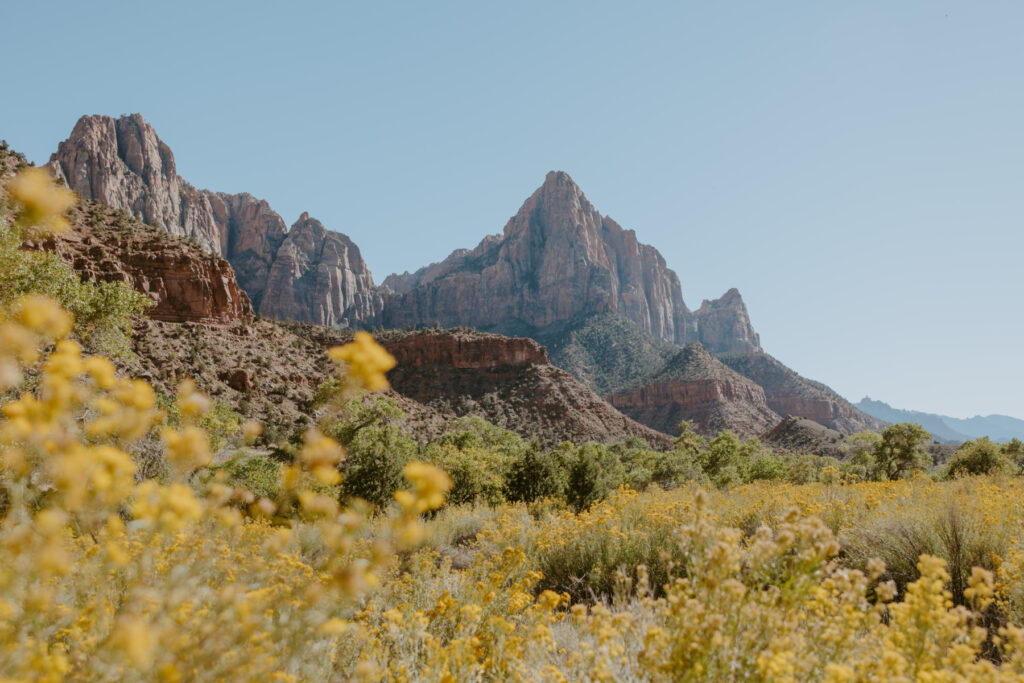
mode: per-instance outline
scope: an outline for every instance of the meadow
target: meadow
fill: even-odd
[[[186,381],[167,407],[147,383],[119,374],[109,359],[83,351],[82,331],[59,292],[7,292],[0,326],[0,680],[50,681],[365,680],[413,681],[538,680],[566,681],[755,680],[891,681],[1024,680],[1024,549],[1020,541],[1022,480],[1006,471],[941,480],[918,472],[885,482],[824,466],[804,484],[763,477],[694,477],[683,471],[598,492],[581,484],[572,496],[508,495],[498,483],[481,487],[501,494],[457,497],[460,481],[480,481],[482,472],[459,473],[456,443],[440,448],[432,462],[410,458],[399,467],[404,484],[375,506],[345,495],[347,449],[323,427],[306,430],[288,459],[260,461],[259,474],[218,462],[207,417],[215,405]],[[337,398],[343,402],[384,387],[393,359],[365,333],[328,353],[338,367]],[[20,223],[62,229],[59,217],[74,199],[31,172],[9,186]],[[138,457],[157,448],[162,465],[153,477],[141,476]],[[237,424],[240,444],[258,439],[258,423]],[[695,457],[705,475],[715,463],[713,448],[701,448]],[[113,292],[125,314],[135,310],[129,293]],[[569,492],[574,477],[592,466],[567,469]],[[586,448],[566,446],[577,464]]]

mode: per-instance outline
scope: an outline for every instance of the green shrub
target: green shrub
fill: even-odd
[[[543,453],[532,447],[523,452],[519,457],[510,462],[505,487],[508,500],[516,502],[529,502],[548,497],[559,497],[563,495],[566,483],[565,468],[559,458],[551,453]]]
[[[965,441],[951,458],[947,467],[947,477],[952,478],[968,475],[994,474],[1001,472],[1009,472],[1014,468],[1014,464],[1006,455],[1000,445],[993,442],[987,437],[983,437],[974,441]]]
[[[510,460],[503,455],[480,447],[457,448],[448,443],[428,449],[425,459],[447,472],[455,484],[447,496],[447,502],[454,505],[484,503],[493,506],[501,505],[505,500],[505,475]]]
[[[397,424],[367,426],[356,431],[347,446],[347,455],[341,466],[343,477],[341,489],[343,498],[359,498],[383,509],[390,504],[396,491],[405,485],[402,473],[404,466],[413,459],[417,451],[417,443],[403,433]]]
[[[571,450],[567,456],[565,499],[577,512],[588,508],[594,503],[604,499],[622,482],[623,476],[621,463],[616,455],[600,444],[585,444]]]
[[[273,500],[279,496],[281,481],[281,464],[267,455],[258,453],[241,453],[217,469],[225,472],[227,476],[225,483],[235,487],[244,489],[252,493],[255,498],[267,498]]]

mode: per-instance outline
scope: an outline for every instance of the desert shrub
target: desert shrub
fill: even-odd
[[[705,480],[704,472],[694,456],[685,450],[675,449],[670,451],[654,453],[651,462],[651,482],[663,489],[673,488],[690,481],[701,481]]]
[[[766,480],[779,481],[786,480],[789,473],[789,469],[785,459],[781,457],[772,455],[761,455],[750,462],[744,474],[746,481]]]
[[[541,452],[538,448],[530,447],[509,463],[505,486],[506,498],[513,502],[529,502],[548,497],[562,497],[566,484],[566,476],[564,464],[558,454]]]
[[[453,486],[448,496],[449,504],[469,504],[484,503],[494,506],[499,505],[505,501],[505,475],[510,460],[503,454],[476,446],[458,448],[448,442],[427,449],[424,455],[424,459],[445,471],[453,479]]]
[[[281,491],[281,464],[274,459],[262,453],[242,452],[216,469],[226,473],[222,483],[248,491],[257,499],[264,498],[271,500],[277,500]]]
[[[751,460],[760,450],[760,442],[756,439],[741,440],[739,436],[730,430],[723,430],[718,436],[708,442],[704,448],[699,450],[696,457],[703,471],[715,486],[722,487],[733,485],[742,482],[744,472],[749,465]]]
[[[526,450],[528,446],[519,435],[514,432],[496,426],[479,416],[465,416],[455,420],[449,425],[439,441],[440,445],[448,445],[460,449],[476,448],[488,450],[510,458],[515,458]]]
[[[565,460],[566,474],[565,499],[568,504],[578,511],[584,510],[594,503],[603,499],[623,481],[622,464],[617,455],[602,445],[589,443],[578,447],[570,447],[558,455]]]
[[[417,453],[417,443],[403,432],[397,424],[363,426],[356,431],[347,445],[347,454],[341,465],[342,476],[342,495],[346,498],[356,498],[364,500],[379,508],[385,508],[392,503],[394,494],[403,485],[403,470]]]
[[[1011,472],[1015,465],[1006,454],[1001,446],[993,442],[987,436],[973,441],[967,441],[962,444],[950,459],[947,465],[947,476],[951,478],[968,475],[975,475]]]

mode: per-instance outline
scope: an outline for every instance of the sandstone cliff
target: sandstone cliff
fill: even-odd
[[[615,312],[657,338],[681,344],[703,340],[701,329],[707,329],[707,345],[714,350],[758,350],[760,346],[738,293],[732,290],[722,302],[708,302],[696,315],[683,302],[679,279],[655,248],[638,242],[634,231],[626,230],[597,211],[565,172],[551,172],[505,227],[502,235],[487,236],[474,250],[458,250],[441,263],[430,265],[412,274],[392,275],[382,284],[391,291],[384,304],[383,323],[389,327],[439,323],[507,331],[513,326],[539,331],[581,315]]]
[[[191,238],[211,253],[226,258],[236,272],[238,282],[261,313],[326,324],[363,322],[374,315],[375,289],[369,272],[355,247],[346,236],[318,229],[327,235],[311,240],[305,227],[300,235],[291,236],[280,216],[264,201],[245,193],[233,195],[197,189],[178,176],[172,151],[138,113],[127,117],[85,116],[79,120],[68,139],[61,143],[47,166],[81,196],[120,209],[175,235]],[[275,271],[274,266],[281,256],[286,262]],[[288,277],[305,278],[304,282],[290,283]],[[273,301],[279,295],[286,299],[281,305]],[[338,308],[351,302],[352,310]],[[306,225],[308,215],[296,224]]]
[[[249,299],[236,282],[233,270],[225,260],[132,219],[119,211],[97,203],[90,203],[72,211],[72,229],[64,234],[27,247],[54,251],[73,266],[84,278],[96,281],[123,281],[150,297],[155,303],[146,313],[150,319],[171,322],[197,322],[211,324],[252,323],[253,313]]]
[[[780,417],[769,408],[763,389],[752,381],[733,371],[716,359],[701,344],[693,343],[685,348],[662,369],[640,387],[616,393],[608,397],[608,401],[619,410],[640,422],[665,433],[677,434],[680,421],[692,421],[696,431],[708,435],[716,435],[721,430],[730,429],[744,436],[758,436],[777,422]]]
[[[347,236],[326,230],[320,222],[304,213],[289,231],[269,271],[260,312],[274,318],[295,320],[331,326],[339,325],[353,327],[378,316],[382,302],[374,287],[371,274],[361,257],[359,249]]]

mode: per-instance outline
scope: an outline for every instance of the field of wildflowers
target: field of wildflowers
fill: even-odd
[[[840,476],[802,485],[763,481],[710,492],[693,485],[637,492],[625,487],[577,512],[552,499],[513,504],[444,506],[453,480],[435,466],[413,460],[403,468],[408,485],[383,512],[337,500],[344,448],[315,428],[307,431],[294,463],[282,463],[273,499],[240,489],[211,467],[209,436],[199,425],[211,402],[186,381],[177,393],[175,426],[168,426],[150,385],[118,375],[108,359],[86,355],[72,337],[73,319],[51,297],[25,293],[0,312],[0,629],[0,680],[204,681],[208,680],[579,681],[683,680],[862,681],[1024,680],[1024,556],[1020,480],[1005,474],[940,482],[922,476],[890,482],[866,482]],[[393,360],[365,334],[332,352],[347,393],[382,388]],[[60,230],[67,197],[37,176],[8,188],[24,221]],[[132,449],[158,430],[167,467],[158,479],[140,477]],[[260,427],[247,422],[243,430],[252,439]]]

